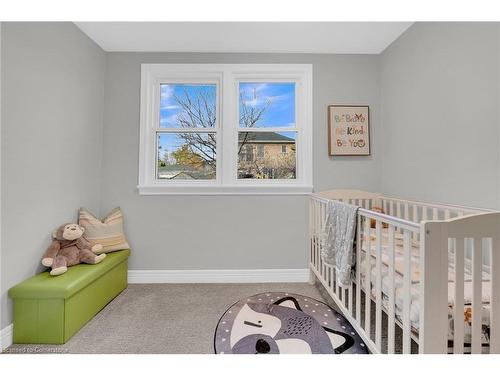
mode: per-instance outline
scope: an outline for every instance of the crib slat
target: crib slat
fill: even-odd
[[[316,268],[319,272],[321,270],[320,266],[321,260],[320,253],[320,249],[321,241],[316,241],[318,242],[316,248]],[[316,212],[317,232],[317,236],[319,239],[321,235],[320,218],[319,214],[320,216],[319,210],[320,212],[320,205],[323,203],[318,203],[318,204]]]
[[[336,289],[335,287],[335,292],[337,296],[337,297],[341,298],[340,293],[340,286],[337,280],[337,276],[335,271],[335,283]]]
[[[391,200],[389,206],[390,206],[390,210],[389,212],[390,216],[394,216],[394,204],[393,200]]]
[[[320,274],[321,278],[324,278],[323,269],[323,257],[321,255],[321,248],[319,248],[318,251],[318,261],[319,259],[318,266],[318,270]]]
[[[438,210],[437,208],[433,208],[433,220],[438,220],[439,216],[438,215]]]
[[[376,308],[375,331],[375,342],[378,349],[381,353],[382,322],[382,250],[381,246],[382,230],[382,226],[381,221],[377,219],[376,222],[376,271],[377,275],[376,282]]]
[[[356,249],[356,321],[361,325],[361,230],[362,232],[361,223],[361,215],[358,214],[357,218]]]
[[[319,222],[320,234],[321,236],[322,230],[323,227],[324,229],[323,212],[327,210],[326,209],[326,203],[321,203],[319,208],[318,217]],[[324,263],[323,258],[321,255],[321,248],[319,245],[318,250],[319,267],[320,275],[322,270]]]
[[[322,203],[320,211],[320,216],[321,226],[323,229],[326,223],[327,207],[327,203]],[[327,267],[323,259],[323,257],[321,257],[320,270],[320,274],[322,278],[323,279],[327,281],[328,281]]]
[[[322,229],[324,228],[321,217],[323,208],[326,204],[327,203],[320,202],[319,206],[318,207],[318,233],[320,237],[322,234]],[[323,262],[323,260],[321,254],[321,241],[318,245],[317,258],[318,256],[318,270],[321,274],[321,269]]]
[[[365,331],[370,338],[371,326],[371,231],[370,218],[365,218],[365,233],[366,241],[365,264]]]
[[[404,259],[404,265],[403,288],[403,354],[411,354],[411,324],[410,320],[411,286],[411,258],[410,237],[410,233],[408,230],[404,230],[403,235]]]
[[[418,208],[416,204],[414,204],[413,207],[413,212],[412,219],[413,217],[413,222],[419,223],[420,221],[419,219]],[[418,234],[417,232],[413,232],[412,235],[412,239],[416,241],[418,240]]]
[[[334,267],[330,267],[330,270],[329,274],[331,283],[330,284],[330,288],[333,293],[334,289],[335,277],[334,271]]]
[[[351,282],[348,289],[348,309],[350,316],[353,316],[353,287],[352,282]]]
[[[446,209],[444,213],[444,216],[445,220],[451,219],[450,218],[450,210],[448,209]]]
[[[472,256],[472,287],[473,291],[472,298],[472,345],[471,352],[474,354],[481,354],[481,331],[482,309],[482,239],[474,238],[474,246]]]
[[[312,263],[312,248],[314,236],[312,234],[312,230],[313,226],[312,221],[312,208],[313,200],[311,199],[308,204],[309,212],[308,210],[309,215],[308,218],[308,222],[309,228],[308,226],[309,232],[309,262]]]
[[[388,306],[388,354],[394,354],[395,350],[395,291],[394,286],[395,264],[394,234],[394,227],[391,223],[388,228],[388,257],[389,255],[388,264]]]
[[[490,273],[491,281],[491,298],[490,305],[491,303],[490,318],[490,354],[500,354],[500,239],[495,237],[492,241],[491,256],[491,275]]]
[[[397,215],[395,215],[399,218],[402,218],[401,207],[401,202],[399,201],[397,201]]]
[[[455,284],[454,307],[454,354],[462,354],[464,350],[464,323],[463,319],[464,315],[464,242],[465,238],[457,238],[455,241],[455,257],[454,261],[455,275]]]
[[[386,199],[383,199],[383,210],[387,215],[388,213],[388,203]]]
[[[422,206],[422,221],[427,221],[428,216],[427,215],[427,208],[426,206]]]
[[[314,264],[316,269],[318,269],[318,262],[317,253],[320,240],[321,242],[320,235],[320,231],[319,227],[318,214],[319,204],[316,200],[314,203],[314,213],[313,217],[314,227],[315,240],[314,247]]]
[[[405,220],[409,220],[409,204],[406,202],[405,201],[404,208],[404,218]]]
[[[317,207],[317,201],[313,201],[312,204],[312,217],[311,219],[313,227],[312,232],[313,234],[312,253],[313,264],[316,269],[316,248],[318,241],[320,241],[318,234],[316,217]]]

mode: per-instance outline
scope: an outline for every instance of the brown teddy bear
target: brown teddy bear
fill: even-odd
[[[42,265],[52,268],[50,274],[54,276],[60,275],[66,272],[68,267],[81,263],[96,264],[102,261],[106,256],[106,254],[95,255],[94,251],[98,252],[102,249],[102,245],[98,244],[92,246],[87,240],[83,238],[84,228],[77,224],[69,223],[60,226],[57,230],[53,232],[53,241],[46,251],[42,259]]]
[[[375,206],[370,209],[373,211],[379,213],[385,214],[385,213],[381,207],[377,207]],[[376,228],[376,221],[375,219],[371,219],[370,224],[371,228]],[[388,228],[388,223],[384,223],[383,221],[382,226],[384,228]]]

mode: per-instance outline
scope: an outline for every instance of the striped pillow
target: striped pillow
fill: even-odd
[[[101,244],[104,248],[97,253],[106,253],[118,250],[128,249],[129,245],[124,235],[123,228],[123,217],[121,209],[117,207],[110,212],[102,221],[97,218],[87,210],[84,208],[80,208],[79,215],[79,225],[85,228],[85,237],[92,245]]]

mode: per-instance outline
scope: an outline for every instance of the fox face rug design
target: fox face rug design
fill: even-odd
[[[368,353],[366,346],[354,329],[342,315],[327,305],[310,297],[289,293],[268,292],[249,297],[234,304],[221,317],[216,328],[214,340],[215,353],[222,354],[313,354]]]

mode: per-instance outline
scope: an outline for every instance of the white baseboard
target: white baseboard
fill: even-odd
[[[13,324],[10,324],[10,325],[1,330],[0,331],[0,353],[13,344]]]
[[[277,282],[307,282],[309,279],[309,271],[306,267],[305,269],[256,269],[234,270],[128,270],[128,282],[132,284],[155,283],[254,283]]]

